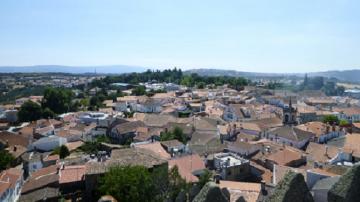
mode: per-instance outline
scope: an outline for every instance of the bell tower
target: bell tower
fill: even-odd
[[[283,109],[283,124],[290,125],[296,124],[297,123],[296,118],[297,113],[297,109],[292,106],[292,100],[290,95],[289,103],[288,106],[284,106]]]

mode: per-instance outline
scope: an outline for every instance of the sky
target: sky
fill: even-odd
[[[199,0],[128,0],[61,0],[57,1],[41,0],[0,0],[0,66],[11,65],[73,65],[77,66],[96,65],[133,65],[159,69],[178,67],[185,69],[198,68],[214,68],[256,72],[307,72],[331,70],[360,69],[360,0]]]

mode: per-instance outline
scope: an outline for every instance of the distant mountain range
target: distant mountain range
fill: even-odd
[[[103,74],[117,74],[135,72],[141,72],[146,71],[147,68],[138,66],[120,65],[115,65],[93,66],[72,66],[52,65],[37,65],[33,66],[0,66],[0,73],[15,73],[19,72],[24,73],[46,73],[50,72],[63,73],[71,73],[75,74],[90,73],[95,73],[95,72]]]
[[[37,65],[33,66],[0,66],[0,73],[15,73],[19,72],[24,73],[47,73],[51,72],[62,73],[71,73],[75,74],[92,73],[96,72],[100,74],[118,74],[134,72],[143,72],[150,68],[139,66],[119,65],[77,66],[49,65]],[[184,71],[185,75],[186,74],[196,73],[202,76],[229,76],[253,78],[272,77],[292,77],[290,76],[304,77],[304,73],[266,73],[248,72],[231,70],[215,69],[192,69]],[[321,76],[330,78],[332,77],[342,81],[360,83],[360,69],[355,69],[353,70],[335,71],[313,72],[308,73],[308,76]]]
[[[211,69],[193,69],[185,71],[185,75],[186,74],[196,73],[202,76],[234,76],[238,77],[239,76],[243,77],[252,78],[259,77],[257,78],[266,77],[289,77],[291,76],[304,77],[305,73],[265,73],[247,72],[231,70]],[[335,78],[341,81],[350,82],[360,83],[360,69],[354,69],[354,70],[332,71],[316,72],[312,72],[308,73],[309,78],[310,77],[317,76],[321,76],[331,78]]]

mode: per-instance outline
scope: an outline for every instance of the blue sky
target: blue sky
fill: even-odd
[[[119,0],[61,0],[57,1],[41,0],[0,0],[0,65],[42,65],[47,64],[70,65],[110,65],[115,64],[136,65],[154,68],[180,67],[185,69],[194,68],[219,68],[261,72],[298,72],[351,69],[360,68],[360,0],[265,0],[261,1],[223,0],[182,0],[178,1],[172,0],[165,1],[151,0],[144,1],[136,0],[123,1]]]

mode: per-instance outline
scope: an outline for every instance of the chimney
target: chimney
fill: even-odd
[[[327,156],[328,154],[328,146],[325,146],[325,154],[323,155]]]

